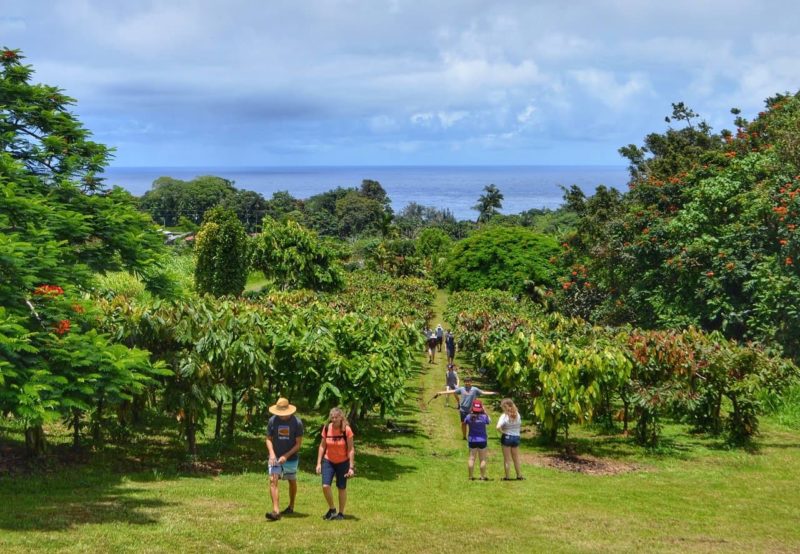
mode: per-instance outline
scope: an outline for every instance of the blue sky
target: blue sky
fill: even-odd
[[[622,145],[641,142],[646,133],[664,129],[671,102],[685,101],[716,129],[732,127],[730,107],[740,107],[749,118],[760,110],[767,95],[800,89],[800,4],[793,0],[670,0],[475,1],[469,0],[163,0],[112,2],[105,0],[3,0],[0,12],[0,45],[22,49],[40,82],[57,85],[79,101],[75,110],[98,141],[117,148],[115,166],[419,165],[587,164],[625,164],[616,151]]]

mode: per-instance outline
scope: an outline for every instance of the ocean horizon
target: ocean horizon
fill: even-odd
[[[268,199],[277,191],[287,191],[296,198],[303,199],[339,187],[358,187],[364,179],[379,181],[386,191],[396,214],[411,202],[440,209],[449,209],[457,219],[475,219],[477,212],[472,209],[487,185],[494,184],[504,196],[501,213],[514,214],[533,209],[556,209],[563,204],[563,187],[578,186],[589,196],[599,184],[625,191],[629,177],[626,166],[597,165],[586,166],[570,165],[539,166],[302,166],[240,167],[109,167],[103,175],[108,186],[120,186],[138,197],[150,190],[154,181],[163,176],[184,180],[189,180],[202,175],[214,175],[233,181],[236,188],[258,192]]]

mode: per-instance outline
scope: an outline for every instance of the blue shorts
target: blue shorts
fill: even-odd
[[[501,439],[501,445],[508,447],[518,447],[520,443],[520,436],[515,436],[504,434],[502,434]]]
[[[299,462],[299,458],[294,460],[288,460],[283,464],[269,465],[268,475],[278,475],[278,478],[290,481],[295,481]]]
[[[487,448],[487,441],[483,440],[481,441],[469,441],[468,444],[470,449],[483,449]]]
[[[331,486],[335,474],[336,479],[336,485],[338,489],[346,489],[347,483],[346,475],[350,468],[350,462],[349,460],[339,463],[333,463],[327,459],[323,459],[322,468],[322,482],[323,486]]]

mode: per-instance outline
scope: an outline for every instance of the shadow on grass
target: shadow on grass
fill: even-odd
[[[11,508],[0,510],[0,529],[15,531],[62,531],[76,526],[91,524],[122,523],[133,525],[148,525],[160,523],[156,511],[172,504],[162,500],[150,498],[136,498],[138,494],[148,491],[121,486],[121,476],[108,473],[99,475],[86,468],[81,471],[84,475],[76,475],[74,470],[69,475],[28,477],[20,480],[6,478],[0,479],[0,504]]]

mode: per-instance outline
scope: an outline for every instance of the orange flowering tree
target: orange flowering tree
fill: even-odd
[[[679,121],[684,127],[646,137],[644,148],[629,146],[620,150],[631,162],[630,190],[604,211],[593,209],[594,197],[572,199],[583,211],[577,231],[566,238],[563,252],[567,267],[558,292],[562,308],[605,323],[629,322],[648,328],[682,328],[692,324],[708,331],[719,330],[726,338],[753,340],[777,347],[796,360],[800,355],[800,276],[797,265],[800,243],[796,228],[800,223],[800,156],[795,132],[800,121],[800,95],[788,95],[767,99],[767,108],[752,122],[736,117],[737,132],[712,133],[708,125],[694,123],[695,114],[679,103],[669,121]]]

